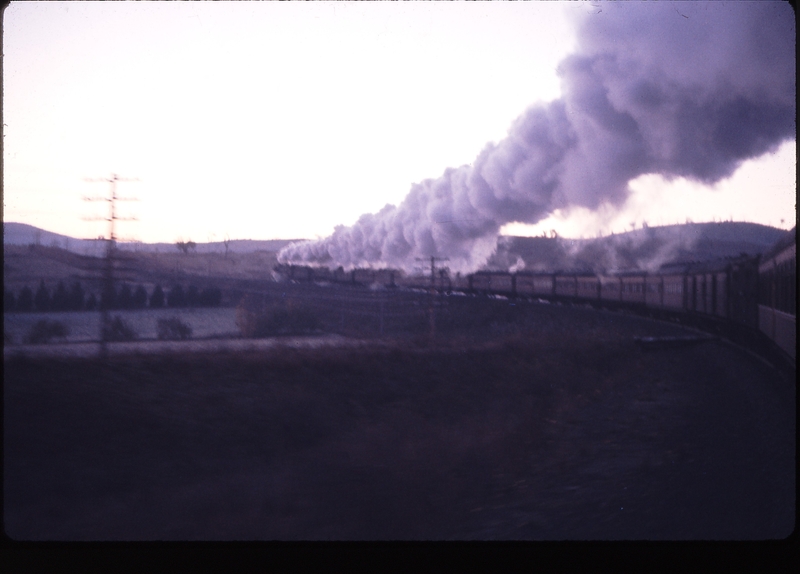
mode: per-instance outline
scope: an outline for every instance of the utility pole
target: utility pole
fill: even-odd
[[[109,216],[105,218],[92,218],[87,220],[101,221],[106,220],[109,224],[109,230],[106,242],[105,263],[103,277],[103,288],[107,297],[104,303],[101,295],[100,307],[101,317],[100,333],[101,349],[101,357],[105,359],[108,355],[107,345],[110,333],[109,295],[114,291],[114,261],[116,254],[116,221],[133,221],[137,218],[121,217],[117,216],[116,201],[138,201],[134,198],[126,198],[118,197],[116,193],[117,182],[124,181],[133,182],[139,179],[122,178],[113,173],[110,178],[85,179],[89,182],[106,182],[110,184],[110,192],[108,197],[84,197],[84,201],[106,201],[109,205]]]
[[[434,297],[436,292],[435,283],[435,272],[436,268],[435,265],[436,261],[449,261],[449,258],[442,258],[431,256],[430,259],[431,279],[431,283],[429,301],[430,336],[432,342],[435,336],[435,320]],[[416,258],[415,261],[426,261],[428,259]]]
[[[436,267],[435,265],[436,261],[444,262],[445,261],[449,261],[449,258],[443,258],[432,256],[430,257],[431,283],[431,289],[435,291],[435,275]],[[415,261],[422,262],[424,261],[427,262],[428,258],[415,258]]]

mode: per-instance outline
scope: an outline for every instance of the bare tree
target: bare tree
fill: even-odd
[[[176,248],[183,253],[187,255],[190,250],[196,250],[196,243],[190,240],[187,241],[179,240],[176,243]]]
[[[222,242],[224,246],[225,252],[225,258],[227,258],[229,252],[230,244],[230,238],[229,234],[226,233],[225,237]]]

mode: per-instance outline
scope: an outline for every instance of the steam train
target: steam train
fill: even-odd
[[[607,275],[590,272],[520,272],[482,271],[464,276],[452,276],[443,269],[432,276],[407,276],[396,270],[354,269],[350,270],[278,265],[275,271],[288,280],[343,283],[429,289],[445,293],[457,291],[469,294],[589,304],[598,307],[639,311],[658,317],[678,320],[737,339],[751,342],[763,334],[777,346],[779,354],[795,363],[796,359],[796,227],[784,239],[760,256],[743,256],[712,262],[675,263],[662,266],[657,272],[625,272]]]

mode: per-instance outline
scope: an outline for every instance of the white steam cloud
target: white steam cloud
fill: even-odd
[[[629,195],[628,182],[643,174],[654,173],[711,183],[731,175],[743,161],[773,150],[796,134],[795,20],[791,5],[782,2],[604,3],[597,14],[586,16],[579,27],[577,52],[561,62],[562,99],[529,108],[513,123],[505,140],[486,146],[471,165],[446,169],[440,177],[416,183],[400,206],[388,205],[376,214],[365,214],[351,227],[340,226],[326,239],[293,244],[280,251],[279,261],[352,267],[378,264],[411,270],[417,257],[448,257],[451,269],[470,272],[484,263],[494,250],[499,229],[508,222],[536,223],[560,207],[582,206],[594,209],[604,203],[619,205]]]

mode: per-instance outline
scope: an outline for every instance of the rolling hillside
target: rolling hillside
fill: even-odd
[[[3,237],[4,245],[26,246],[35,245],[50,247],[57,247],[80,255],[100,256],[104,254],[105,246],[103,240],[93,239],[79,239],[51,232],[26,224],[11,222],[3,222]],[[261,240],[231,239],[227,249],[232,253],[253,253],[259,251],[276,252],[297,239],[287,240]],[[118,248],[126,251],[160,253],[178,252],[175,243],[165,243],[119,242]],[[224,253],[226,249],[222,241],[206,243],[197,243],[194,252],[199,253]]]
[[[655,270],[665,263],[681,261],[706,261],[738,256],[743,253],[753,255],[762,253],[787,234],[784,230],[752,223],[736,222],[715,222],[643,228],[621,234],[594,239],[576,239],[529,237],[499,237],[497,251],[487,263],[485,269],[493,270],[522,269],[533,271],[582,269],[598,272],[607,272],[629,270]]]
[[[664,263],[680,261],[704,261],[747,254],[754,255],[765,251],[788,233],[782,230],[752,223],[723,222],[646,228],[596,239],[577,239],[500,236],[497,250],[483,269],[543,271],[582,269],[598,272],[639,269],[654,270]],[[122,244],[124,260],[120,262],[118,275],[121,279],[150,286],[192,281],[202,283],[226,284],[231,281],[270,281],[280,248],[290,242],[286,240],[260,241],[239,240],[230,242],[228,254],[221,243],[198,244],[196,250],[183,254],[172,244]],[[26,285],[35,288],[42,279],[51,290],[60,281],[80,281],[92,290],[98,290],[104,244],[100,241],[71,238],[19,223],[4,223],[4,286],[16,292]]]

